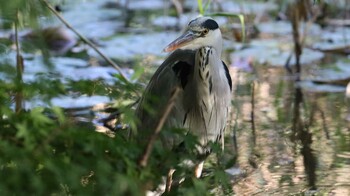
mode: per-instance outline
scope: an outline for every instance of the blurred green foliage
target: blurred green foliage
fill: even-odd
[[[41,3],[40,1],[30,0],[10,0],[12,1],[4,0],[0,0],[0,13],[2,20],[2,24],[4,28],[10,28],[17,19],[18,17],[19,19],[18,23],[19,22],[23,25],[29,25],[34,26],[38,25],[38,17],[45,15],[48,15],[49,11],[49,10],[44,7]]]

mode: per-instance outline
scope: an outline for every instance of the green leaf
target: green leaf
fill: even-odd
[[[63,124],[65,121],[65,115],[62,109],[62,108],[54,106],[53,108],[52,106],[52,110],[56,116],[59,122],[59,123]]]
[[[204,13],[203,6],[202,2],[203,4],[202,0],[197,0],[197,1],[199,12],[202,16]]]
[[[138,67],[133,71],[135,71],[133,75],[131,76],[131,80],[135,80],[139,79],[144,72],[144,68],[142,67]]]
[[[42,107],[35,107],[37,108],[33,108],[30,112],[30,116],[33,121],[34,127],[39,127],[44,126],[48,124],[52,124],[54,122],[44,114],[43,115],[44,108]]]
[[[12,1],[4,0],[0,0],[0,11],[1,17],[3,20],[5,28],[11,28],[12,24],[16,21],[21,25],[29,25],[34,27],[38,26],[38,18],[43,16],[44,15],[48,15],[49,11],[40,3],[37,2],[39,1],[31,0],[10,0]],[[19,21],[16,20],[18,19]]]
[[[208,0],[205,4],[203,8],[203,1],[201,0],[197,0],[198,8],[200,15],[205,15],[206,10],[208,9],[209,5],[211,2],[211,0]]]

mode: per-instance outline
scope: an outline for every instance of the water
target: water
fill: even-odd
[[[236,195],[268,195],[297,194],[301,193],[308,194],[316,193],[336,195],[350,195],[350,178],[347,174],[350,170],[350,131],[348,125],[348,117],[349,113],[344,93],[312,93],[296,88],[292,81],[285,80],[281,75],[271,70],[265,70],[261,77],[254,82],[254,86],[248,85],[249,81],[237,85],[238,90],[235,101],[238,109],[234,112],[239,112],[236,129],[238,152],[238,166],[246,171],[246,176],[236,181],[233,187]],[[254,92],[253,106],[251,97]],[[254,116],[252,121],[252,111]]]

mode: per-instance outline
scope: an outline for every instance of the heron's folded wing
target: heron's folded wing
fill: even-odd
[[[168,56],[168,57],[155,72],[146,88],[142,98],[136,110],[136,115],[139,121],[137,132],[138,137],[144,137],[145,139],[153,132],[159,121],[174,88],[178,86],[183,89],[189,74],[191,74],[191,69],[193,69],[194,64],[195,52],[188,50],[177,50]],[[167,126],[177,126],[177,123],[181,122],[184,114],[181,102],[182,91],[176,101],[175,105],[167,120]]]

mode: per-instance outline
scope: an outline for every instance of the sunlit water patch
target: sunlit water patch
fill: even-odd
[[[294,52],[291,40],[282,40],[271,39],[267,40],[255,40],[250,43],[246,46],[242,48],[235,47],[239,50],[237,50],[231,54],[231,61],[242,60],[249,60],[257,62],[259,64],[265,64],[269,66],[282,67],[286,65],[289,59],[289,66],[293,66],[295,63],[295,55],[291,54]],[[300,62],[302,65],[306,65],[320,61],[324,57],[324,53],[314,50],[304,48],[301,56],[300,57]]]
[[[101,51],[106,55],[111,58],[120,59],[122,60],[135,58],[135,56],[153,55],[165,57],[168,54],[162,51],[165,47],[168,44],[178,36],[179,36],[179,33],[173,32],[163,32],[159,33],[155,33],[138,35],[125,35],[116,37],[107,41],[100,42],[105,47],[100,47]],[[89,49],[88,54],[95,57],[97,58],[101,58],[93,49]]]
[[[312,47],[319,50],[329,52],[334,52],[350,54],[350,28],[343,28],[337,27],[339,28],[333,28],[324,30],[321,34],[321,41],[313,44]]]

